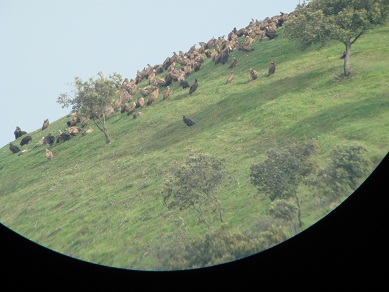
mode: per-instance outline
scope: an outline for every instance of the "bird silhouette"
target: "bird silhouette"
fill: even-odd
[[[196,123],[191,120],[187,118],[183,115],[183,120],[188,127],[193,125]]]

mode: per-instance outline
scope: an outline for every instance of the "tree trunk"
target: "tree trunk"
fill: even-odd
[[[344,76],[347,77],[351,76],[351,70],[349,64],[350,57],[351,51],[351,44],[349,40],[345,45],[346,45],[346,51],[344,59]]]
[[[302,227],[301,214],[301,208],[299,200],[297,195],[295,195],[296,202],[298,209],[298,223],[300,228]]]

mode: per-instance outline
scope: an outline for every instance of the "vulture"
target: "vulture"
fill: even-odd
[[[49,125],[49,120],[47,119],[45,119],[42,126],[42,130],[45,130]]]
[[[53,137],[51,133],[48,134],[48,135],[44,137],[44,143],[42,144],[50,144],[48,145],[53,146],[55,139],[54,135]]]
[[[228,49],[224,49],[226,50],[222,53],[221,58],[221,62],[223,65],[227,62],[229,57],[229,53]]]
[[[275,61],[272,61],[270,66],[269,69],[269,76],[275,73],[276,67],[275,63],[273,62]]]
[[[190,86],[187,80],[183,79],[184,78],[179,78],[179,82],[180,86],[184,89],[187,88],[191,87]]]
[[[133,114],[133,119],[135,119],[142,115],[144,113],[140,112],[135,113],[137,114]]]
[[[147,97],[150,93],[147,89],[149,88],[144,87],[146,88],[140,88],[139,90],[141,94],[143,97]]]
[[[265,35],[270,39],[275,39],[273,38],[277,37],[276,31],[274,30],[269,30],[267,27],[265,30]]]
[[[31,136],[27,136],[23,138],[20,143],[20,146],[27,145],[31,140],[32,142],[32,138]]]
[[[172,84],[173,78],[172,72],[171,74],[170,72],[166,74],[165,79],[165,86],[170,86],[168,85]]]
[[[139,107],[143,108],[144,106],[145,101],[143,97],[139,97],[136,102],[136,107],[139,108]]]
[[[46,137],[42,137],[34,147],[35,148],[45,144],[46,143],[45,138]]]
[[[19,138],[20,137],[25,134],[26,134],[26,132],[21,130],[20,127],[17,126],[15,131],[14,132],[15,139]]]
[[[167,86],[163,96],[163,100],[165,100],[170,96],[172,95],[172,91],[169,86]]]
[[[48,160],[51,160],[53,158],[53,154],[52,151],[51,151],[46,148],[46,153],[45,153]]]
[[[126,111],[127,111],[127,114],[128,116],[132,114],[134,111],[136,107],[136,102],[132,102],[134,103],[129,107],[128,107]]]
[[[70,140],[71,139],[71,135],[68,133],[62,133],[61,129],[60,131],[59,129],[59,133],[56,137],[56,141],[57,143]]]
[[[250,70],[249,71],[251,76],[253,80],[257,79],[258,75],[256,71],[255,70],[250,68]]]
[[[29,152],[29,148],[28,150],[27,148],[19,152],[18,156],[19,156],[28,152]]]
[[[159,92],[159,88],[158,86],[154,86],[153,91],[150,93],[150,97],[147,102],[147,105],[150,106],[155,103],[158,98]]]
[[[234,56],[231,61],[229,67],[230,68],[234,68],[236,66],[237,62],[236,57]]]
[[[8,145],[10,145],[9,148],[13,153],[16,153],[20,151],[20,149],[16,146],[11,143]]]
[[[226,83],[226,84],[231,83],[231,82],[233,79],[233,74],[234,76],[233,72],[231,72],[228,77]]]
[[[148,78],[148,80],[149,86],[154,79],[155,79],[156,71],[154,68],[149,75]]]
[[[198,82],[196,78],[194,84],[191,85],[189,92],[189,94],[191,94],[196,91],[196,90],[198,86]]]
[[[199,71],[201,67],[201,63],[199,62],[195,62],[194,67],[194,71],[197,72]]]
[[[183,120],[188,127],[193,125],[196,123],[191,120],[187,118],[183,115]]]
[[[93,132],[93,128],[89,127],[87,130],[82,133],[82,136],[85,136],[92,132]]]

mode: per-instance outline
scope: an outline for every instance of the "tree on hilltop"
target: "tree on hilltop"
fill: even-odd
[[[285,25],[286,36],[290,39],[297,41],[301,46],[301,48],[305,48],[315,43],[318,43],[323,45],[327,43],[331,40],[336,40],[341,42],[345,45],[344,62],[344,76],[351,76],[351,70],[349,64],[350,60],[351,46],[364,34],[375,25],[383,23],[387,16],[389,11],[389,0],[313,0],[305,5],[298,5],[295,11],[295,18],[289,20]]]
[[[120,74],[115,73],[107,78],[100,71],[96,79],[91,78],[87,81],[84,82],[80,77],[75,77],[74,87],[75,85],[74,96],[72,97],[67,93],[60,94],[57,100],[57,103],[61,104],[63,108],[72,106],[72,110],[77,112],[81,117],[87,117],[92,119],[97,127],[104,135],[107,145],[111,142],[106,122],[112,112],[112,104],[114,96],[120,92],[120,85],[122,82],[122,78]]]

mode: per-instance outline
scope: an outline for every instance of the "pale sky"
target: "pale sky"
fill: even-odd
[[[226,36],[235,27],[239,29],[247,26],[252,19],[261,20],[282,13],[291,13],[300,1],[292,0],[211,1],[207,0],[186,1],[178,0],[152,0],[140,1],[126,0],[0,0],[0,114],[2,126],[0,133],[0,148],[14,140],[14,131],[17,125],[24,131],[31,132],[41,128],[44,119],[48,118],[51,123],[70,113],[70,108],[62,109],[56,101],[59,94],[72,91],[71,84],[76,76],[86,80],[101,71],[107,76],[115,72],[120,74],[125,78],[135,78],[137,70],[141,70],[149,64],[153,66],[162,63],[168,57],[179,51],[187,52],[191,46],[201,41],[206,42],[213,37]]]

